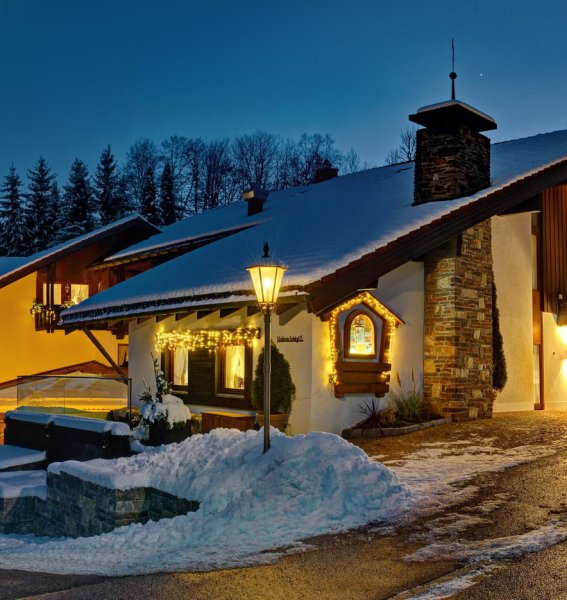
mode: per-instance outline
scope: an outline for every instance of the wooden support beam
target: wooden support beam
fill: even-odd
[[[252,306],[248,306],[247,309],[247,316],[249,317],[253,316],[258,313],[259,313],[261,309],[260,308],[258,305],[254,305]]]
[[[156,318],[156,323],[158,323],[166,319],[171,315],[169,314],[164,314],[160,315],[157,315]]]
[[[89,339],[101,353],[108,362],[117,373],[121,377],[126,377],[126,375],[118,365],[109,354],[104,347],[96,337],[93,332],[83,327],[82,330]]]
[[[287,312],[297,307],[299,303],[286,303],[284,304],[277,304],[276,307],[276,314],[278,315],[282,315]]]
[[[185,312],[176,313],[175,315],[175,321],[179,321],[191,315],[191,314],[196,311],[187,311]]]
[[[234,313],[240,309],[236,307],[232,307],[230,308],[221,308],[219,312],[220,317],[221,319],[226,317]]]
[[[153,317],[141,317],[137,318],[137,324],[139,325],[151,319]]]
[[[198,320],[202,319],[211,314],[214,312],[212,309],[207,309],[205,310],[198,310],[197,313],[197,320]]]

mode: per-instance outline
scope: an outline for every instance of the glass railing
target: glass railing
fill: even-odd
[[[16,386],[16,410],[21,411],[71,415],[101,419],[107,419],[111,417],[131,420],[131,382],[129,378],[95,376],[59,375],[18,376]],[[114,410],[114,415],[108,414]]]

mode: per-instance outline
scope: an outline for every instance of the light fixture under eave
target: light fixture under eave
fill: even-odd
[[[564,300],[562,294],[559,294],[558,298],[557,313],[557,325],[560,327],[567,326],[567,300]]]
[[[255,264],[247,268],[250,274],[258,302],[261,307],[271,306],[276,303],[283,277],[287,267],[281,262],[270,257],[269,252],[269,247],[266,242],[263,248],[264,254],[262,258]]]

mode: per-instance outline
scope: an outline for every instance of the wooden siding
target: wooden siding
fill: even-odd
[[[542,254],[541,266],[542,270],[541,286],[542,296],[542,311],[556,313],[558,294],[562,293],[567,298],[567,185],[560,185],[546,189],[542,195],[542,240],[541,244]]]

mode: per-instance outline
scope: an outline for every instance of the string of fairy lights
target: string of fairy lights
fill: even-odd
[[[336,363],[340,356],[340,337],[338,325],[338,319],[340,314],[353,308],[361,304],[365,304],[370,308],[385,321],[385,342],[383,352],[383,361],[387,363],[391,363],[391,342],[395,329],[401,321],[386,307],[368,292],[363,292],[333,309],[329,317],[329,326],[331,350],[331,358],[333,365],[333,370],[329,377],[330,382],[336,382],[338,378],[338,374],[336,368]]]
[[[160,352],[166,349],[174,350],[178,348],[184,348],[190,351],[205,349],[211,351],[227,346],[234,345],[243,345],[252,346],[253,339],[259,339],[261,331],[259,328],[238,328],[236,329],[200,329],[157,333],[155,345],[156,351]]]

